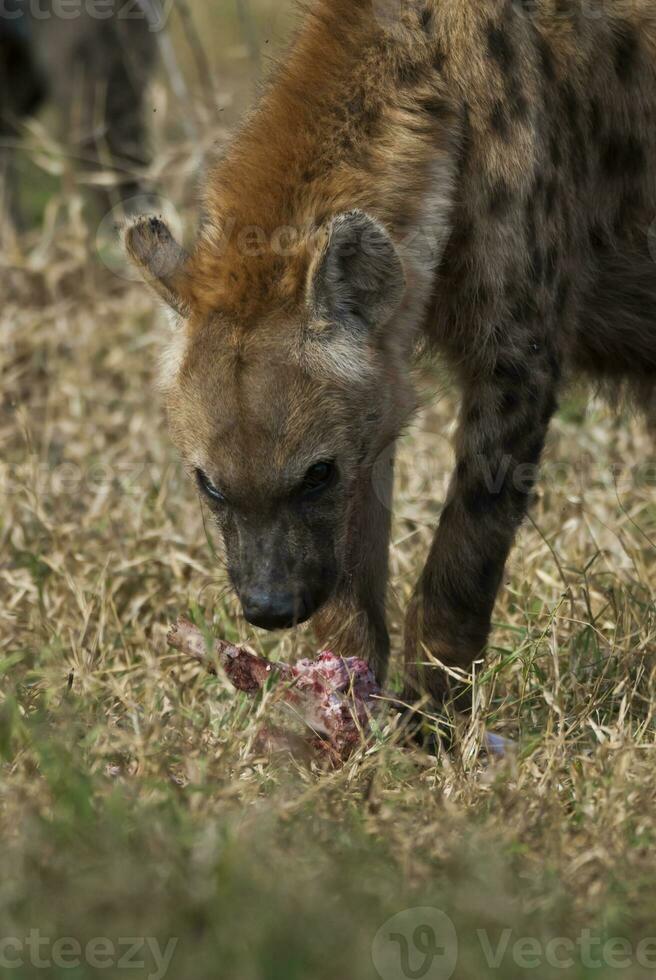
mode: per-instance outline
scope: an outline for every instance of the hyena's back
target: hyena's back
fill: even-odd
[[[378,219],[398,241],[422,228],[438,227],[437,255],[443,251],[423,329],[454,363],[488,370],[503,346],[517,348],[514,325],[536,333],[535,343],[551,358],[607,373],[639,373],[654,368],[652,269],[647,233],[656,212],[656,0],[316,0],[299,40],[258,107],[208,182],[207,227],[195,253],[192,308],[206,312],[220,307],[252,321],[301,290],[306,270],[302,261],[266,259],[245,263],[239,248],[216,249],[230,215],[237,215],[237,227],[261,226],[269,236],[285,226],[300,228],[357,207]]]
[[[636,381],[656,371],[656,266],[650,254],[649,228],[656,217],[656,2],[567,3],[545,2],[434,5],[433,17],[447,85],[462,93],[465,136],[462,148],[454,226],[442,263],[435,305],[427,327],[461,361],[465,352],[471,364],[472,336],[478,336],[484,358],[497,357],[500,346],[517,349],[517,332],[533,331],[536,346],[546,350],[555,372],[568,364],[609,378],[627,376]]]

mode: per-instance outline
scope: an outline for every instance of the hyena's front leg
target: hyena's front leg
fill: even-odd
[[[456,449],[457,467],[431,551],[412,600],[406,623],[406,688],[403,700],[413,703],[427,693],[438,705],[448,699],[450,688],[448,673],[428,664],[433,656],[446,666],[466,671],[485,651],[495,601],[507,558],[518,527],[527,512],[550,420],[556,408],[556,365],[552,356],[548,367],[527,379],[520,367],[500,357],[493,375],[465,390]]]
[[[364,471],[351,497],[351,511],[344,578],[333,600],[313,618],[313,624],[319,641],[343,656],[360,656],[371,665],[379,682],[384,682],[388,666],[390,647],[385,608],[388,577],[394,468],[392,451],[382,454],[375,466]]]

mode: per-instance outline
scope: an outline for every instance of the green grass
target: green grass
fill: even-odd
[[[125,950],[124,937],[147,937],[162,950],[175,938],[171,976],[296,978],[375,975],[371,960],[373,940],[383,923],[405,909],[438,908],[456,924],[459,942],[458,977],[526,976],[516,943],[528,937],[542,944],[536,958],[544,960],[549,940],[591,934],[600,941],[618,937],[637,944],[653,931],[654,879],[643,863],[654,842],[640,825],[649,816],[643,811],[626,822],[618,839],[612,813],[633,780],[618,761],[580,760],[578,781],[557,789],[553,778],[546,781],[538,829],[517,808],[537,811],[533,803],[518,800],[514,777],[506,771],[476,789],[476,806],[466,805],[474,787],[471,773],[465,798],[448,799],[442,767],[397,751],[383,751],[375,764],[358,765],[349,773],[312,777],[281,767],[247,762],[233,740],[218,740],[211,751],[199,752],[199,744],[208,742],[208,719],[203,696],[192,710],[181,695],[153,745],[149,718],[121,718],[114,704],[65,698],[47,707],[32,695],[27,719],[18,709],[23,699],[4,701],[0,738],[5,768],[2,791],[5,845],[1,923],[3,936],[24,937],[35,927],[45,939],[74,937],[83,948],[96,937],[106,937],[116,951]],[[563,876],[562,855],[593,818],[611,825],[597,829],[595,850],[581,869]],[[603,895],[584,903],[571,881],[603,882]],[[511,935],[498,969],[488,967],[485,954]],[[613,969],[587,971],[583,963],[567,976],[615,976]],[[88,976],[90,969],[51,969],[50,976]],[[541,977],[563,975],[545,960],[538,969]],[[643,853],[642,862],[624,863],[624,849]],[[224,700],[222,725],[239,711]],[[521,766],[539,765],[540,750],[523,759]],[[640,889],[640,914],[630,914],[636,889]],[[15,767],[32,776],[18,788]],[[205,694],[216,702],[216,691],[205,681]],[[114,715],[117,731],[112,734],[107,715]],[[21,976],[38,976],[27,964]]]

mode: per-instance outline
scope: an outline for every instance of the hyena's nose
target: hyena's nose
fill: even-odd
[[[271,631],[291,628],[302,623],[308,618],[309,610],[305,599],[301,596],[288,593],[270,593],[262,591],[255,591],[241,596],[242,606],[246,620],[254,626]]]

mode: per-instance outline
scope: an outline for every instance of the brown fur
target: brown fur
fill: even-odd
[[[486,647],[492,609],[516,529],[526,513],[548,428],[564,377],[583,369],[614,383],[633,383],[651,395],[656,367],[656,273],[647,244],[656,205],[656,2],[645,0],[581,5],[573,0],[426,0],[404,3],[401,21],[383,17],[385,0],[317,0],[310,8],[290,56],[206,185],[204,222],[195,249],[175,273],[179,305],[187,311],[166,385],[173,434],[187,460],[228,490],[230,505],[219,513],[239,589],[239,566],[258,564],[258,544],[245,545],[244,528],[251,524],[270,576],[291,576],[300,590],[304,572],[325,563],[330,585],[314,618],[322,632],[340,632],[343,647],[364,643],[381,676],[388,656],[384,614],[392,466],[377,466],[412,413],[411,354],[425,340],[447,360],[463,391],[455,475],[430,555],[409,610],[407,635],[408,697],[429,688],[436,697],[444,696],[443,676],[421,666],[428,652],[449,666],[468,668]],[[314,511],[293,512],[285,493],[315,459],[335,459],[340,479]],[[367,251],[358,236],[366,226],[376,245]],[[281,227],[295,229],[284,249],[276,235]],[[340,242],[345,230],[354,236],[350,253]]]

